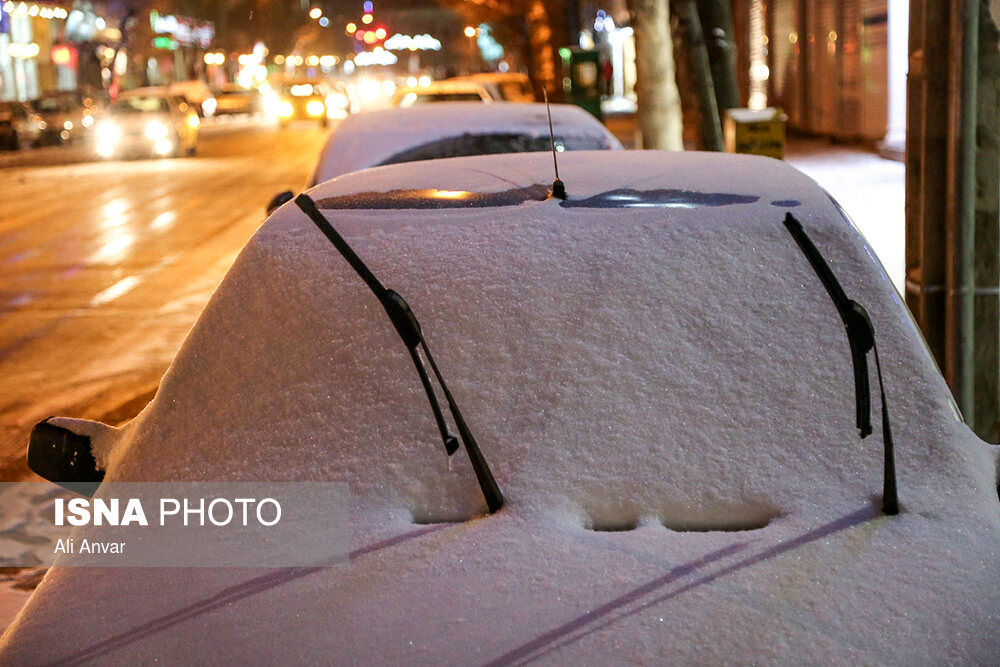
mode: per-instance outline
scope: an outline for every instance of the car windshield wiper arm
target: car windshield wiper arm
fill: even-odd
[[[883,490],[883,511],[887,514],[898,514],[898,505],[892,436],[881,367],[872,322],[865,308],[848,297],[823,256],[806,233],[802,225],[791,213],[787,213],[783,222],[819,277],[839,313],[846,331],[850,345],[855,384],[856,410],[856,423],[862,440],[872,432],[871,419],[871,402],[867,353],[873,350],[880,392],[884,453]]]
[[[440,406],[421,356],[422,352],[438,382],[480,485],[490,513],[496,512],[503,506],[504,498],[475,439],[466,423],[431,354],[416,317],[403,297],[393,290],[385,287],[323,215],[309,195],[301,194],[294,199],[296,204],[323,233],[379,300],[390,320],[409,352],[431,406],[435,421],[448,455],[454,454],[458,448],[458,440],[449,432]]]

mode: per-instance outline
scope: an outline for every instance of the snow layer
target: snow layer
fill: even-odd
[[[721,155],[601,152],[563,154],[559,167],[573,201],[624,188],[738,195],[754,202],[716,206],[682,204],[649,208],[565,208],[555,199],[505,208],[326,211],[329,218],[383,281],[406,296],[505,494],[507,506],[489,517],[463,452],[450,471],[413,366],[376,300],[308,219],[291,203],[278,210],[253,237],[201,316],[148,408],[97,453],[115,480],[347,480],[354,494],[353,556],[347,566],[282,570],[52,570],[1,643],[0,663],[96,659],[112,664],[142,662],[522,663],[584,664],[721,662],[895,664],[955,662],[997,663],[1000,658],[1000,523],[996,453],[956,419],[947,390],[891,284],[867,245],[811,180],[776,160]],[[880,516],[881,447],[876,397],[875,435],[859,442],[854,425],[854,392],[847,340],[830,299],[780,221],[788,209],[800,219],[851,295],[869,309],[879,341],[896,439],[902,514]],[[352,174],[317,187],[314,198],[407,188],[492,192],[551,181],[549,155],[525,153],[393,166]]]
[[[321,153],[319,164],[309,183],[316,184],[347,173],[381,164],[399,153],[433,141],[469,134],[511,133],[534,137],[547,137],[549,133],[545,104],[499,103],[486,105],[476,102],[444,102],[411,107],[369,111],[348,117],[340,123]],[[577,137],[596,138],[608,149],[621,149],[621,144],[603,125],[587,112],[573,105],[553,104],[551,108],[554,134],[559,138]]]

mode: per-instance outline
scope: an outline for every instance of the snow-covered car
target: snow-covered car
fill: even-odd
[[[172,94],[164,87],[149,87],[131,90],[123,93],[107,107],[105,113],[95,128],[95,151],[102,159],[134,155],[163,157],[167,156],[194,155],[196,151],[200,121],[196,110],[183,98]]]
[[[351,489],[351,558],[338,566],[271,570],[52,568],[0,643],[0,663],[190,664],[194,662],[382,664],[695,664],[741,662],[796,664],[996,664],[1000,659],[1000,503],[997,489],[998,449],[979,440],[964,424],[911,316],[868,244],[833,200],[812,181],[779,160],[722,154],[597,151],[559,155],[566,199],[549,196],[553,156],[543,153],[491,155],[386,166],[328,180],[275,212],[253,236],[210,301],[144,412],[120,429],[62,419],[47,424],[85,443],[107,482],[123,480],[298,480],[349,482]],[[420,378],[428,347],[448,388],[445,413],[471,454],[441,455],[441,435]],[[398,295],[408,300],[420,328],[410,321]]]
[[[484,105],[463,101],[418,107],[369,111],[345,119],[330,136],[322,150],[315,170],[309,181],[310,186],[346,173],[376,166],[431,159],[487,154],[551,150],[548,120],[545,104],[502,104]],[[623,147],[610,131],[592,116],[574,105],[552,104],[551,110],[556,149],[560,151],[587,150],[619,150]]]

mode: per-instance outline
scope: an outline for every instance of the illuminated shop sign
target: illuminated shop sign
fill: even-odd
[[[161,15],[155,11],[150,11],[150,24],[153,32],[162,35],[168,35],[179,44],[206,47],[210,46],[214,37],[214,27],[212,23],[199,21],[188,17],[169,15]]]

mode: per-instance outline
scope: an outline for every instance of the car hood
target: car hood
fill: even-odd
[[[570,205],[537,193],[551,178],[550,154],[502,155],[377,168],[325,183],[310,192],[322,211],[384,282],[406,296],[507,498],[504,509],[488,517],[465,454],[448,466],[411,361],[371,292],[294,204],[280,207],[252,238],[206,308],[145,411],[125,427],[94,433],[96,452],[110,480],[338,480],[352,486],[352,551],[347,565],[274,570],[52,569],[2,641],[0,661],[192,662],[219,654],[234,662],[445,663],[730,661],[908,663],[916,661],[996,662],[1000,655],[1000,506],[996,491],[997,450],[979,441],[956,419],[944,384],[890,282],[864,240],[813,182],[781,162],[761,158],[648,152],[591,152],[559,156]],[[857,437],[850,357],[843,327],[818,278],[780,222],[789,210],[802,222],[851,295],[870,311],[878,341],[897,446],[902,514],[880,515],[881,442]],[[511,197],[520,202],[426,208],[397,204],[452,192]]]

